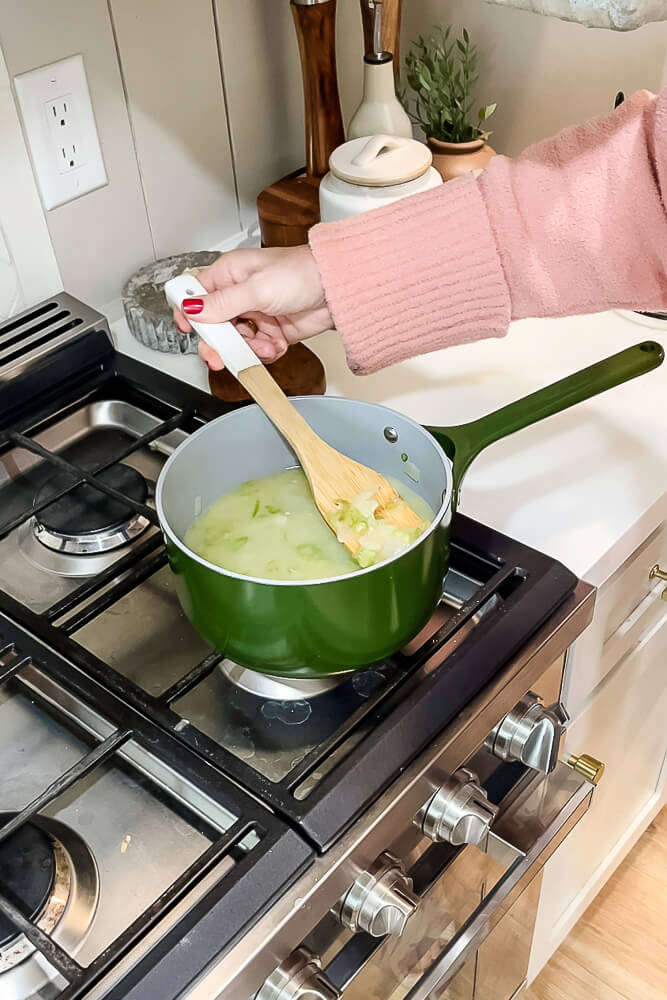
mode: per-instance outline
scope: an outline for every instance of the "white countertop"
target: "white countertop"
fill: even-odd
[[[556,558],[581,577],[599,586],[667,514],[667,439],[665,413],[667,402],[667,362],[661,368],[493,445],[475,461],[465,480],[460,507],[463,512]],[[667,348],[667,322],[654,321],[650,324],[614,312],[599,315],[547,321],[521,321],[501,340],[487,340],[414,359],[369,377],[354,377],[347,368],[340,338],[331,332],[309,342],[326,365],[328,393],[380,402],[427,424],[456,424],[475,418],[644,339],[656,339]],[[207,390],[207,371],[197,357],[161,354],[139,345],[121,320],[112,326],[118,349]]]

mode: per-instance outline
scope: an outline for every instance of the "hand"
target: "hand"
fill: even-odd
[[[327,305],[320,275],[313,256],[307,245],[293,248],[271,248],[255,250],[237,250],[223,255],[209,267],[197,272],[197,277],[208,293],[204,298],[184,300],[183,310],[174,309],[174,320],[182,333],[191,331],[188,315],[200,323],[234,321],[258,357],[267,364],[281,357],[289,346],[332,328],[333,322]],[[216,353],[200,339],[199,354],[212,370],[221,370],[224,364]]]

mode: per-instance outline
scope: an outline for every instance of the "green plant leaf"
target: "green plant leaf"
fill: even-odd
[[[474,98],[473,91],[478,81],[477,64],[477,47],[471,43],[469,31],[465,27],[457,38],[451,25],[433,27],[427,42],[421,34],[404,58],[404,90],[399,90],[399,96],[411,120],[420,126],[426,134],[442,140],[465,141],[482,135],[481,123],[495,110],[495,105],[488,104],[476,112],[479,107]]]

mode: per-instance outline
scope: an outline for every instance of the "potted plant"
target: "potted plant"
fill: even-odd
[[[413,94],[411,102],[405,92],[401,95],[405,107],[413,122],[420,126],[424,132],[433,155],[433,164],[446,181],[471,170],[483,169],[495,152],[486,142],[490,134],[483,125],[496,109],[496,103],[482,106],[474,119],[472,91],[478,80],[476,69],[477,55],[476,46],[471,45],[468,31],[464,28],[460,37],[450,40],[451,26],[444,29],[436,27],[429,42],[420,35],[405,59],[406,81]]]

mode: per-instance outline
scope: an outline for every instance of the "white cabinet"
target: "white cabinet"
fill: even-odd
[[[656,562],[667,563],[667,528],[663,523],[601,587],[592,624],[576,645],[567,670],[566,703],[572,719],[567,735],[565,753],[589,753],[606,763],[606,772],[594,796],[592,808],[545,867],[542,889],[529,969],[529,981],[533,980],[662,806],[665,796],[665,756],[667,749],[667,601],[660,599],[666,584],[648,580],[649,571]]]

